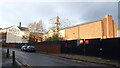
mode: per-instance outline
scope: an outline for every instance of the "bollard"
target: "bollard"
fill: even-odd
[[[9,49],[7,49],[7,58],[9,58]]]
[[[13,66],[15,63],[15,51],[12,52],[12,56]]]

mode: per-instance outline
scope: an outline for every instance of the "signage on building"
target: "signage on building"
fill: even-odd
[[[85,44],[89,44],[89,40],[85,40]]]
[[[89,44],[89,40],[80,40],[80,44]]]
[[[83,44],[85,42],[82,40],[80,40],[80,44]]]

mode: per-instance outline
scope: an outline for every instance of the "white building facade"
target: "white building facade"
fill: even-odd
[[[7,43],[28,43],[29,38],[29,34],[30,34],[29,30],[25,30],[28,28],[19,27],[17,26],[13,26],[7,29],[6,42]]]

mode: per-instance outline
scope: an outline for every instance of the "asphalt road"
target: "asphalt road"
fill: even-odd
[[[74,60],[62,58],[61,57],[57,57],[53,55],[46,54],[38,52],[28,52],[20,51],[20,49],[17,49],[13,48],[15,49],[10,49],[11,54],[10,52],[11,55],[13,50],[14,51],[15,51],[16,56],[18,57],[19,61],[25,64],[27,64],[31,66],[107,66],[105,65],[99,64],[86,62],[80,61],[78,62]]]

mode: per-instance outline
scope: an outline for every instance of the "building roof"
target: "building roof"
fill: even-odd
[[[1,29],[1,30],[8,29],[14,26],[12,26],[5,28]]]
[[[80,24],[74,26],[63,28],[64,29],[70,28],[78,26],[84,25],[96,22],[103,20],[105,18],[100,18],[102,19],[99,19],[92,21],[87,22]]]
[[[18,27],[21,31],[28,30],[28,28],[24,27],[19,27],[18,25]]]
[[[27,30],[29,29],[25,27],[21,27],[17,26],[21,31]],[[1,29],[1,30],[8,29],[14,26],[12,26],[5,28]]]
[[[92,23],[100,21],[104,19],[105,18],[100,18],[102,19],[99,19],[92,21],[87,22],[80,24],[74,26],[66,27],[59,30],[61,30],[74,27],[83,25]],[[46,35],[49,31],[49,30],[53,30],[54,31],[53,27],[52,29],[51,27],[47,32],[45,32]]]

